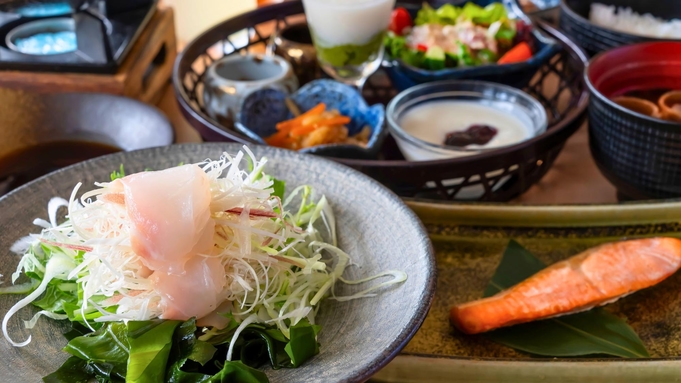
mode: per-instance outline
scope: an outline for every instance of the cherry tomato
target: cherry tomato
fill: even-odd
[[[418,44],[416,48],[420,51],[425,52],[429,49],[428,48],[425,44]]]
[[[404,8],[399,7],[392,11],[390,26],[389,24],[389,30],[393,32],[398,35],[402,35],[404,29],[413,25],[411,17],[407,10]]]

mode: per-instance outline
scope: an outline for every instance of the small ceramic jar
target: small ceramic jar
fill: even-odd
[[[294,92],[298,89],[298,81],[289,63],[284,59],[278,56],[268,55],[257,55],[253,54],[241,55],[234,54],[225,57],[212,64],[206,72],[204,81],[203,102],[204,109],[208,115],[227,128],[233,128],[243,101],[252,92],[263,89],[273,89],[281,91],[287,94]]]
[[[290,24],[289,26],[273,34],[271,44],[274,48],[274,53],[288,60],[291,65],[299,81],[301,86],[321,76],[321,69],[317,62],[317,58],[316,51],[313,45],[311,35],[306,22]]]

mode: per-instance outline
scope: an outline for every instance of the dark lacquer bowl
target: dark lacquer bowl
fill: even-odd
[[[673,41],[675,40],[636,35],[598,26],[589,21],[591,5],[597,3],[619,7],[628,7],[640,14],[649,13],[657,17],[668,20],[681,18],[681,1],[641,0],[561,0],[560,28],[589,54],[593,55],[605,50],[620,46],[643,42],[663,40]]]
[[[431,70],[419,68],[405,63],[401,60],[392,58],[386,54],[383,65],[395,88],[401,91],[416,85],[436,81],[462,79],[477,80],[500,83],[518,88],[525,88],[540,67],[561,49],[561,45],[556,41],[542,34],[537,28],[533,28],[531,45],[533,46],[534,54],[532,58],[524,62],[501,65],[494,64],[472,67],[447,68],[439,70]],[[405,4],[413,19],[422,5]],[[496,1],[486,0],[475,0],[474,3],[484,6]],[[458,1],[461,5],[468,1]],[[510,14],[514,10],[509,10]]]
[[[585,79],[591,93],[589,109],[590,144],[592,154],[601,172],[627,197],[638,199],[681,197],[681,124],[650,117],[627,109],[613,102],[611,98],[642,90],[660,90],[681,89],[681,42],[652,42],[621,47],[599,54],[592,59],[585,73]]]

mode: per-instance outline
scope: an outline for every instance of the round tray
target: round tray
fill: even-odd
[[[381,182],[401,196],[437,200],[507,201],[521,194],[544,176],[562,149],[565,142],[585,121],[588,96],[582,77],[587,58],[583,51],[561,33],[547,24],[540,24],[543,29],[562,44],[563,50],[541,67],[525,90],[539,100],[547,110],[550,123],[547,132],[540,136],[515,146],[470,157],[434,161],[414,162],[405,161],[392,138],[388,136],[379,160],[339,159],[335,160],[363,172]],[[191,125],[208,141],[235,141],[253,145],[250,139],[232,130],[228,130],[207,115],[201,104],[204,71],[211,63],[225,55],[249,51],[264,51],[269,39],[269,34],[276,26],[280,28],[304,18],[302,3],[298,1],[288,1],[240,15],[223,22],[206,31],[188,45],[175,62],[173,81],[180,109]],[[386,103],[397,94],[386,75],[380,71],[369,79],[362,93],[369,103]]]

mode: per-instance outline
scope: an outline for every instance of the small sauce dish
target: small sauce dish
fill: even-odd
[[[284,59],[278,56],[259,54],[250,54],[242,55],[234,54],[225,57],[215,62],[207,69],[204,80],[203,103],[204,109],[208,115],[227,128],[232,129],[238,113],[245,98],[253,92],[264,89],[271,89],[290,94],[298,89],[298,81],[289,63]]]

